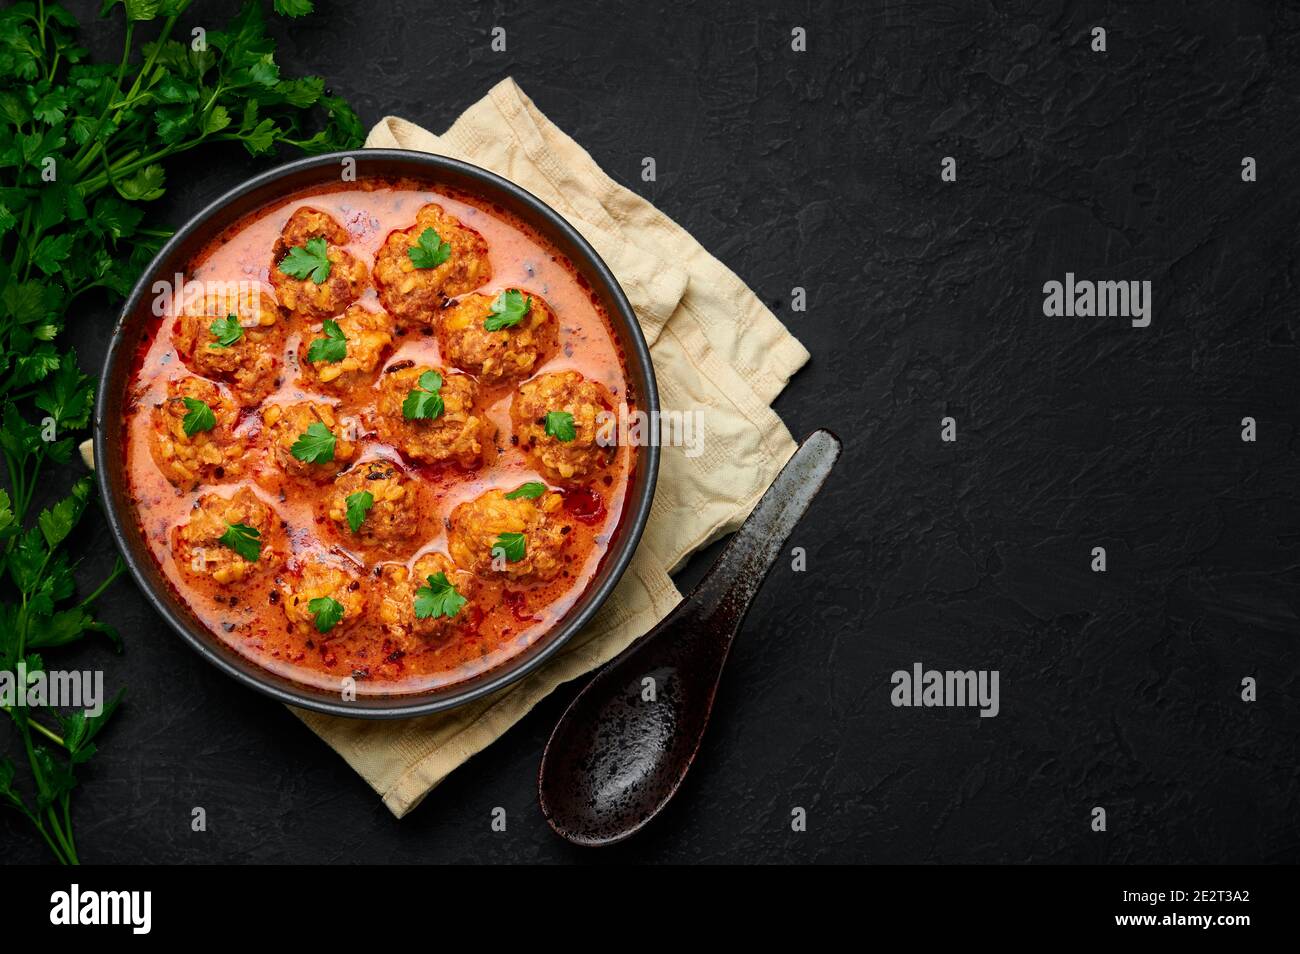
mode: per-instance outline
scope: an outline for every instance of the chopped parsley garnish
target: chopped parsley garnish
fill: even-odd
[[[404,419],[435,419],[441,415],[444,409],[443,399],[439,392],[444,380],[438,372],[430,370],[423,373],[419,376],[416,389],[410,390],[402,405]]]
[[[456,616],[467,602],[466,598],[457,591],[443,571],[427,577],[427,585],[417,589],[414,602],[414,612],[418,619]]]
[[[550,411],[546,413],[545,424],[545,433],[549,436],[553,437],[562,442],[570,442],[576,438],[576,432],[573,415],[564,411]]]
[[[503,495],[507,500],[526,499],[532,500],[537,498],[546,492],[546,485],[536,481],[524,483],[514,490]]]
[[[347,353],[347,343],[345,335],[335,320],[326,318],[323,322],[323,332],[326,337],[314,339],[311,343],[307,355],[308,361],[314,363],[336,363],[344,359]]]
[[[290,448],[290,452],[296,459],[309,463],[328,463],[333,461],[336,441],[335,435],[322,422],[317,421],[311,423]]]
[[[183,395],[182,400],[187,410],[182,422],[183,431],[188,436],[192,436],[197,433],[212,430],[216,425],[216,420],[214,412],[204,401]]]
[[[330,597],[318,597],[311,599],[308,603],[308,611],[314,615],[316,629],[323,634],[329,632],[344,617],[344,605]]]
[[[346,519],[353,533],[357,533],[368,512],[372,507],[374,503],[373,495],[367,491],[361,491],[348,495],[346,499]]]
[[[495,560],[500,553],[508,563],[515,563],[524,559],[526,552],[525,534],[515,532],[507,532],[499,535],[492,548],[491,555]]]
[[[433,228],[426,228],[420,235],[416,246],[408,248],[408,255],[414,267],[418,269],[431,269],[443,264],[449,257],[451,253],[451,245],[443,240]]]
[[[255,562],[259,559],[262,545],[260,538],[260,530],[241,523],[228,524],[228,528],[219,539],[220,543],[233,551],[240,557],[249,562]]]
[[[243,329],[238,320],[237,315],[230,314],[225,318],[218,318],[210,324],[209,330],[216,341],[209,343],[209,348],[216,350],[230,347],[240,340],[243,335]]]
[[[327,255],[327,243],[323,237],[318,236],[307,240],[304,246],[293,246],[279,264],[278,268],[283,273],[297,279],[309,279],[316,285],[323,284],[330,275],[331,265]]]
[[[521,291],[509,289],[500,293],[491,303],[489,316],[484,320],[484,328],[488,331],[496,331],[511,327],[521,322],[531,311],[531,296],[525,297]]]

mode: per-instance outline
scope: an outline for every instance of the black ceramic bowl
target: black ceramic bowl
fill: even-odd
[[[565,254],[594,290],[604,306],[623,349],[629,380],[639,398],[639,408],[648,413],[658,411],[658,394],[648,349],[628,300],[606,265],[573,227],[535,196],[489,171],[445,157],[398,150],[362,150],[354,153],[321,155],[282,165],[226,193],[185,224],[159,253],[134,288],[123,309],[109,347],[96,401],[94,448],[99,486],[115,539],[135,579],[167,622],[205,659],[239,681],[285,703],[335,715],[368,718],[415,717],[454,707],[510,684],[538,668],[589,621],[620,579],[640,538],[651,506],[659,459],[658,446],[641,446],[622,520],[598,573],[583,596],[550,632],[511,660],[470,680],[418,694],[359,696],[355,701],[278,676],[242,656],[208,632],[167,582],[140,534],[126,478],[123,410],[136,346],[147,331],[149,293],[153,282],[180,273],[211,237],[252,212],[302,189],[338,183],[341,159],[355,158],[357,177],[409,177],[470,192],[516,216]]]

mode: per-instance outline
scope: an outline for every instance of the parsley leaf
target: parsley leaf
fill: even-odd
[[[220,543],[233,551],[248,562],[255,562],[259,559],[262,545],[260,538],[260,530],[241,523],[228,524],[228,528],[219,539]]]
[[[457,591],[443,571],[427,577],[428,586],[420,587],[416,592],[414,603],[414,611],[417,618],[422,619],[441,617],[455,617],[467,602],[466,598]]]
[[[283,273],[297,279],[309,279],[317,285],[323,284],[329,277],[332,265],[327,256],[327,243],[323,237],[317,236],[307,240],[305,246],[293,246],[277,268]]]
[[[296,459],[309,463],[328,463],[333,461],[336,441],[335,435],[321,422],[317,421],[311,423],[290,448],[290,452]]]
[[[182,399],[187,410],[182,422],[183,431],[188,436],[192,436],[197,433],[212,430],[216,425],[216,420],[214,412],[204,401],[183,395]]]
[[[525,534],[516,532],[500,533],[492,548],[491,555],[495,560],[499,554],[503,555],[507,563],[514,563],[523,560],[526,554]]]
[[[278,14],[292,18],[296,18],[309,14],[313,11],[313,0],[273,0],[273,8]]]
[[[562,442],[569,442],[577,438],[573,414],[563,411],[548,411],[545,420],[545,433],[549,436],[553,437]]]
[[[347,496],[345,501],[346,507],[346,519],[353,533],[358,532],[368,512],[372,508],[374,501],[373,495],[367,491],[360,491]]]
[[[316,629],[321,633],[327,633],[344,617],[344,605],[330,597],[318,597],[311,599],[308,603],[308,611],[314,615]]]
[[[492,302],[490,308],[491,314],[484,320],[484,328],[488,331],[497,331],[519,324],[531,311],[531,296],[525,297],[521,291],[509,289],[500,293]]]
[[[441,375],[431,370],[423,373],[419,376],[417,389],[410,390],[402,405],[404,418],[409,420],[416,419],[434,420],[444,412],[444,402],[439,392],[443,382]]]
[[[546,492],[546,485],[539,482],[526,482],[514,490],[504,495],[505,499],[510,500],[521,499],[536,499]]]
[[[307,355],[308,361],[314,363],[336,363],[344,359],[347,353],[347,343],[345,335],[334,319],[324,319],[323,324],[323,331],[326,337],[314,339],[311,343]]]
[[[420,235],[416,246],[408,248],[408,255],[414,267],[418,269],[431,269],[443,264],[449,257],[451,253],[451,247],[449,243],[442,241],[437,232],[431,228],[426,228]]]
[[[214,343],[209,343],[209,348],[214,349],[229,348],[243,337],[243,329],[235,314],[230,314],[225,318],[220,318],[216,320],[209,326],[209,330],[215,339]]]

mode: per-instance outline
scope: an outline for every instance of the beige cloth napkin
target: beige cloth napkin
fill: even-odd
[[[560,684],[595,669],[646,632],[682,598],[668,576],[690,553],[739,525],[796,447],[789,432],[768,405],[810,355],[741,281],[688,234],[649,202],[611,180],[582,148],[541,114],[512,79],[505,79],[469,109],[440,137],[400,118],[388,117],[372,128],[365,145],[438,153],[483,166],[526,188],[563,215],[593,245],[626,290],[649,343],[664,409],[704,412],[703,452],[691,459],[683,448],[663,447],[656,497],[643,539],[623,579],[591,623],[542,668],[501,691],[449,712],[398,722],[345,719],[294,709],[295,714],[342,756],[381,796],[395,816],[404,816],[453,770],[498,738]]]

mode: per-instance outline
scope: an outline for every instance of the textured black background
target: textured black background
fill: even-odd
[[[1297,267],[1299,16],[1279,4],[935,3],[742,5],[319,3],[317,17],[274,27],[286,74],[320,73],[372,123],[390,112],[439,130],[507,74],[610,173],[676,218],[765,298],[814,355],[776,404],[795,435],[827,425],[845,438],[845,457],[793,542],[809,549],[807,574],[779,567],[760,596],[732,659],[701,759],[667,816],[629,844],[593,855],[551,836],[535,803],[540,748],[575,687],[567,685],[398,823],[357,775],[281,707],[217,674],[166,629],[128,581],[103,601],[101,614],[125,633],[126,655],[83,649],[60,663],[101,666],[130,693],[79,788],[74,817],[86,861],[997,861],[1120,862],[1295,861],[1300,857],[1297,682]],[[1040,286],[1070,270],[1082,277],[1152,280],[1156,310],[1145,331],[1118,319],[1045,319]],[[891,708],[889,675],[912,665],[1001,670],[1002,714]],[[171,174],[158,214],[173,226],[262,165],[220,147]],[[113,311],[106,303],[73,319],[86,366],[102,355]],[[11,813],[0,821],[5,860],[43,860],[43,848]],[[88,3],[74,3],[90,45],[105,58],[120,50],[120,15],[96,26]],[[107,569],[112,545],[101,519],[85,537],[87,571]],[[216,29],[229,5],[206,2],[186,19]],[[1109,573],[1088,571],[1092,546],[1109,549]],[[1108,53],[1089,51],[1092,26],[1108,28]],[[942,416],[958,419],[958,443],[939,442]],[[489,51],[492,26],[507,27],[509,52]],[[1108,809],[1109,832],[1089,831],[1092,806]],[[657,158],[659,182],[640,182],[640,158]],[[788,311],[794,285],[808,288],[808,312]],[[808,53],[790,51],[791,26],[808,29]],[[1239,700],[1244,675],[1259,679],[1259,702]],[[1259,160],[1259,182],[1240,181],[1242,156]],[[1259,420],[1258,443],[1240,441],[1242,416]],[[958,182],[939,181],[944,155],[958,158]],[[508,809],[508,832],[489,831],[492,807]],[[808,832],[790,831],[791,807],[808,809]],[[207,809],[208,832],[190,832],[191,807]]]

